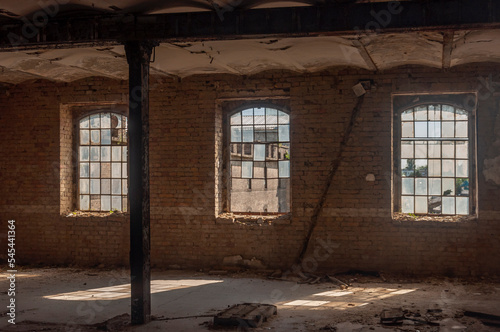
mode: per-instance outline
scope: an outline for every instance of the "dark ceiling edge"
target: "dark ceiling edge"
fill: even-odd
[[[268,37],[297,37],[327,35],[357,35],[361,37],[374,32],[442,31],[451,29],[455,30],[497,28],[500,26],[500,4],[492,0],[447,0],[436,2],[410,2],[329,4],[314,6],[243,10],[184,13],[153,15],[106,15],[91,17],[51,18],[45,25],[35,26],[27,19],[13,23],[1,25],[0,47],[1,51],[48,47],[52,48],[65,47],[77,47],[82,44],[95,45],[102,43],[118,44],[127,40],[156,40],[161,42],[233,39]]]

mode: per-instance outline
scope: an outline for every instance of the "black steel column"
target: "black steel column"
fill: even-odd
[[[155,44],[151,42],[130,41],[125,43],[125,48],[129,69],[129,162],[130,166],[129,179],[130,223],[130,257],[131,279],[131,318],[132,324],[143,324],[150,321],[151,311],[150,270],[150,208],[149,175],[149,64],[152,51]]]

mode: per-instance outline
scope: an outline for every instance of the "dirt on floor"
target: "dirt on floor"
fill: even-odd
[[[420,331],[451,332],[468,331],[500,331],[500,283],[497,278],[459,279],[455,278],[413,278],[402,276],[356,271],[330,276],[324,275],[308,278],[294,276],[281,280],[279,273],[266,271],[227,271],[220,276],[198,271],[153,271],[153,280],[204,280],[220,287],[215,292],[208,286],[191,287],[188,293],[186,286],[174,286],[154,295],[152,323],[141,326],[130,326],[129,304],[130,298],[126,296],[99,311],[92,324],[85,324],[70,316],[76,310],[69,310],[67,318],[61,313],[68,302],[50,302],[42,294],[74,294],[76,289],[94,290],[105,285],[110,278],[119,280],[118,284],[128,284],[128,271],[124,269],[37,268],[26,267],[18,269],[17,285],[20,296],[16,324],[0,324],[0,331],[62,331],[66,332],[129,331],[303,331],[367,332],[372,331]],[[254,329],[243,325],[236,327],[221,327],[213,325],[213,317],[226,306],[247,301],[270,302],[278,307],[278,313]],[[7,272],[0,273],[0,287],[8,290]],[[8,304],[7,291],[0,290],[0,303]],[[279,290],[284,295],[268,298],[270,291]],[[7,311],[2,309],[1,319],[8,320]],[[173,297],[171,290],[180,292]]]

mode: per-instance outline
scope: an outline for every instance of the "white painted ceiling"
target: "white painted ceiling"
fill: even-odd
[[[226,73],[241,75],[249,75],[271,69],[284,69],[299,72],[312,72],[335,66],[345,66],[380,71],[407,64],[422,65],[443,69],[444,64],[443,45],[444,41],[443,34],[439,32],[406,32],[368,35],[363,37],[349,36],[327,36],[291,38],[272,38],[173,43],[163,43],[155,49],[154,61],[151,65],[151,74],[158,75],[184,77],[197,74]],[[118,79],[128,79],[128,69],[123,46],[36,50],[28,51],[0,52],[0,82],[15,84],[28,80],[41,78],[61,82],[69,82],[91,76],[100,76]],[[451,66],[475,62],[500,62],[500,30],[456,31],[453,40],[448,48],[452,51],[448,61]]]

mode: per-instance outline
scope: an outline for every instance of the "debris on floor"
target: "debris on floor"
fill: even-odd
[[[228,326],[251,327],[258,327],[272,315],[277,315],[277,307],[273,305],[253,303],[236,304],[214,316],[214,326]]]
[[[476,318],[480,320],[484,325],[491,326],[500,327],[500,316],[491,314],[489,313],[485,313],[474,311],[473,311],[468,310],[464,311],[464,316],[466,316]]]

